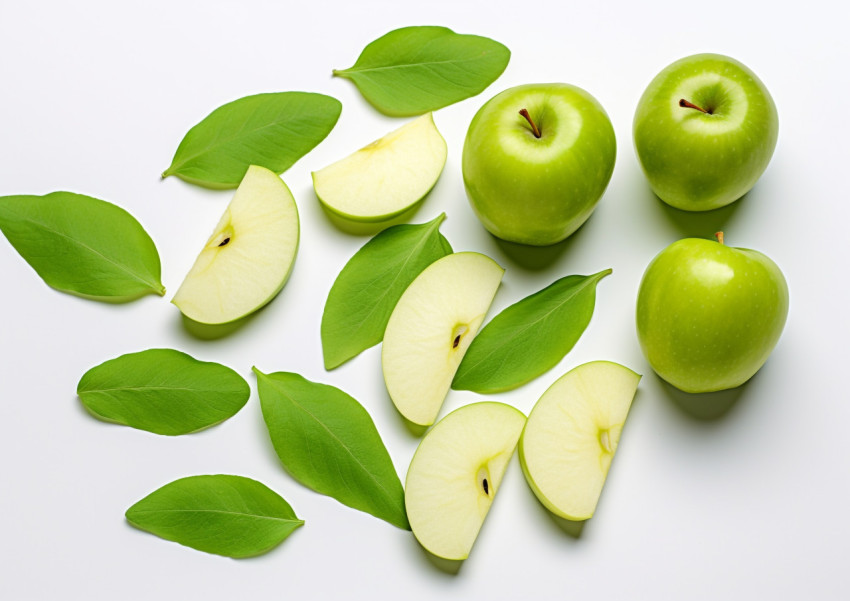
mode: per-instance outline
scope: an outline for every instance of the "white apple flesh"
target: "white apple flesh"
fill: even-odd
[[[339,161],[312,174],[315,193],[320,201],[331,211],[347,219],[371,222],[387,220],[406,211],[427,195],[441,175],[447,156],[447,145],[434,123],[432,114],[428,113],[414,120]]]
[[[518,410],[506,404],[494,402],[480,402],[462,407],[449,414],[434,426],[422,440],[410,464],[405,485],[405,500],[408,517],[413,533],[424,548],[436,556],[452,560],[461,560],[467,558],[493,501],[526,422],[525,416]]]
[[[619,364],[603,361],[595,361],[577,367],[560,378],[542,395],[530,413],[519,447],[520,461],[528,483],[542,504],[556,515],[571,520],[585,520],[593,516],[641,376]]]
[[[384,334],[382,349],[383,374],[388,391],[399,412],[412,423],[427,426],[434,423],[462,358],[482,323],[501,281],[504,270],[490,258],[475,252],[462,252],[448,255],[434,262],[419,274],[403,293],[391,315]]]
[[[299,242],[299,218],[294,198],[286,185],[276,173],[262,167],[251,166],[237,189],[231,202],[172,300],[185,316],[199,323],[218,324],[228,323],[252,313],[272,300],[282,288],[288,278],[296,256]]]

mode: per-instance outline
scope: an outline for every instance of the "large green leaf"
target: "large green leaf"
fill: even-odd
[[[108,202],[83,195],[67,192],[54,192],[43,196],[21,195],[0,198],[0,228],[13,246],[48,285],[62,291],[97,300],[128,301],[152,292],[161,295],[166,292],[161,282],[160,258],[151,238],[135,218],[123,209]]]
[[[164,435],[178,435],[193,432],[220,423],[237,413],[246,403],[250,395],[250,388],[243,378],[231,369],[216,363],[199,361],[184,353],[170,349],[151,349],[146,351],[124,355],[101,364],[87,371],[78,384],[77,393],[85,407],[94,415],[101,419]]]
[[[568,276],[508,307],[490,321],[475,337],[461,363],[452,383],[452,389],[489,393],[513,389],[541,375],[556,365],[576,343],[588,325],[594,311],[597,283],[612,272],[611,268],[589,276]]]
[[[384,230],[363,246],[347,263],[336,279],[328,295],[322,318],[321,335],[325,368],[331,370],[381,341],[392,310],[403,292],[422,270],[436,260],[452,252],[451,246],[438,230],[446,214],[442,214],[428,223],[416,225],[397,225]]]
[[[445,27],[427,26],[415,26],[394,30],[367,45],[353,66],[347,69],[333,71],[334,75],[351,79],[366,99],[378,110],[390,116],[408,116],[426,113],[479,94],[502,74],[510,59],[510,52],[504,45],[485,37],[458,34]]]
[[[216,109],[188,132],[179,145],[171,165],[161,176],[175,175],[190,183],[212,188],[234,188],[238,186],[250,165],[258,165],[280,174],[324,139],[337,123],[341,110],[341,103],[333,98],[322,94],[302,92],[284,92],[253,95],[236,100]]]
[[[125,516],[132,525],[168,540],[203,551],[235,558],[249,557],[265,553],[279,544],[305,522],[297,517],[289,504],[280,496],[261,483],[248,478],[231,475],[200,475],[180,479],[163,486],[135,504],[126,511]]]
[[[403,529],[409,529],[405,508],[403,488],[387,451],[369,414],[357,401],[342,391],[332,386],[311,382],[296,374],[283,372],[264,374],[255,368],[262,411],[274,448],[287,471],[300,482],[318,492],[332,497],[344,504],[371,514]]]

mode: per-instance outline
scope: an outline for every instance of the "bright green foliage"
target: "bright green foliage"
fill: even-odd
[[[163,435],[180,435],[200,430],[219,423],[231,417],[244,406],[250,395],[250,388],[243,378],[233,370],[217,363],[199,361],[184,353],[170,349],[152,349],[125,355],[105,362],[89,370],[78,383],[77,393],[84,405],[95,417]]]
[[[237,188],[250,165],[258,165],[280,174],[323,140],[334,127],[341,112],[341,103],[334,98],[320,94],[301,92],[283,92],[253,95],[236,100],[216,109],[188,132],[181,142],[169,167],[161,176],[176,175],[187,182],[211,188]]]
[[[446,214],[442,214],[428,223],[416,225],[398,225],[384,230],[363,246],[348,262],[338,276],[329,292],[322,318],[321,333],[325,368],[331,370],[381,341],[391,313],[402,293],[421,271],[438,259],[452,253],[451,246],[438,230]]]
[[[342,391],[332,386],[311,382],[296,374],[283,372],[264,374],[255,368],[263,415],[274,447],[283,465],[290,474],[303,484],[318,492],[332,497],[344,504],[376,516],[400,528],[409,529],[405,508],[403,488],[387,451],[369,414],[357,401]]]
[[[576,343],[588,325],[593,313],[598,282],[613,271],[609,269],[590,276],[567,276],[507,308],[489,322],[478,334],[470,346],[453,380],[452,387],[457,390],[470,390],[482,393],[490,393],[513,389],[541,375],[556,365]]]
[[[203,551],[235,558],[249,557],[265,553],[279,544],[305,522],[297,517],[289,504],[280,496],[261,483],[248,478],[231,475],[200,475],[180,479],[163,486],[129,508],[125,514],[127,520],[134,526],[168,540]]]
[[[0,198],[0,228],[12,245],[48,285],[62,291],[97,300],[118,302],[132,300],[148,293],[165,294],[162,284],[160,259],[153,241],[136,219],[123,209],[108,202],[83,195],[67,192],[54,192],[43,196],[21,195]]]
[[[343,70],[334,70],[334,75],[351,79],[369,103],[383,113],[392,116],[408,116],[426,113],[479,94],[502,74],[510,59],[510,52],[504,45],[485,37],[458,34],[445,27],[427,26],[415,26],[394,30],[367,45],[353,66]]]

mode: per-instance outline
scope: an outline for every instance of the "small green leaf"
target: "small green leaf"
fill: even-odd
[[[329,293],[322,317],[321,334],[325,368],[331,370],[381,341],[392,310],[405,289],[425,267],[452,252],[451,246],[438,230],[446,214],[442,214],[428,223],[416,225],[397,225],[384,230],[363,246],[347,263],[336,279]]]
[[[513,389],[541,375],[556,365],[576,343],[588,325],[594,311],[597,283],[612,272],[611,268],[589,276],[567,276],[507,308],[494,318],[480,331],[471,344],[453,380],[452,388],[456,390],[469,390],[481,393],[492,393]]]
[[[87,371],[78,384],[77,392],[83,405],[97,418],[164,435],[178,435],[194,432],[219,423],[235,415],[246,403],[250,395],[250,388],[243,378],[231,369],[216,363],[199,361],[184,353],[169,349],[152,349],[125,355],[105,362]]]
[[[158,252],[151,238],[135,218],[122,208],[105,201],[69,192],[54,192],[44,196],[20,195],[0,198],[0,228],[12,245],[48,285],[62,291],[97,300],[118,302],[132,300],[148,293],[165,294],[161,281],[161,267]]]
[[[305,522],[297,517],[289,504],[280,496],[261,483],[245,477],[230,475],[200,475],[180,479],[163,486],[135,504],[126,511],[126,519],[134,526],[168,540],[203,551],[235,558],[243,558],[265,553],[279,544]]]
[[[416,26],[394,30],[367,45],[353,66],[347,69],[333,71],[334,75],[351,79],[369,103],[383,113],[392,116],[408,116],[426,113],[479,94],[502,74],[510,59],[510,52],[504,45],[485,37],[458,34],[447,28],[434,26]]]
[[[285,469],[301,483],[320,493],[330,496],[346,505],[371,514],[400,528],[409,529],[404,502],[404,492],[390,457],[369,414],[357,401],[342,391],[332,386],[311,382],[297,374],[281,372],[265,375],[255,367],[262,411],[274,447]]]
[[[258,165],[280,174],[323,140],[337,123],[342,107],[338,100],[322,94],[301,92],[284,92],[253,95],[239,99],[219,107],[199,123],[190,129],[179,145],[171,165],[161,176],[176,175],[187,182],[211,188],[234,188],[238,186],[250,165]]]

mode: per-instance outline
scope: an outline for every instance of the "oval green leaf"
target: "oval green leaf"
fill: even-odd
[[[163,295],[165,290],[162,284],[160,259],[153,241],[136,219],[125,210],[111,203],[84,195],[67,192],[54,192],[44,196],[20,195],[0,198],[0,228],[12,245],[48,285],[61,291],[96,300],[116,302],[129,301],[149,293]]]
[[[136,503],[125,512],[126,519],[134,526],[163,538],[198,550],[234,558],[243,558],[265,553],[279,544],[305,522],[297,517],[289,504],[276,493],[261,483],[245,477],[230,475],[200,475],[183,478],[167,484]]]
[[[438,230],[446,214],[442,214],[426,224],[393,226],[381,232],[368,242],[351,258],[337,277],[328,295],[322,318],[321,335],[325,369],[333,369],[381,341],[393,308],[404,291],[422,270],[438,259],[452,253],[451,246]]]
[[[274,447],[285,469],[301,483],[322,494],[330,496],[348,506],[369,513],[402,529],[409,529],[405,508],[403,489],[390,457],[370,416],[361,404],[344,392],[332,386],[311,382],[297,374],[281,372],[266,375],[255,368],[262,411]]]
[[[367,45],[353,66],[347,69],[333,71],[334,75],[351,79],[366,100],[382,113],[392,116],[408,116],[426,113],[479,94],[502,74],[510,59],[510,52],[504,45],[485,37],[458,34],[447,28],[434,26],[415,26],[394,30]]]
[[[452,388],[456,390],[469,390],[481,393],[491,393],[514,389],[551,369],[571,350],[589,324],[595,306],[596,288],[599,281],[611,273],[611,268],[589,276],[567,276],[505,309],[488,323],[473,340],[453,380]]]
[[[162,174],[163,178],[173,174],[190,183],[217,189],[234,188],[238,186],[250,165],[258,165],[280,174],[323,140],[334,127],[341,112],[341,102],[323,94],[300,92],[282,92],[261,94],[245,97],[221,106],[188,131],[178,147],[170,167]]]
[[[151,349],[142,352],[127,354],[100,364],[86,372],[78,384],[77,394],[87,410],[100,419],[163,435],[179,435],[194,432],[219,423],[235,415],[246,403],[250,395],[250,388],[243,378],[233,370],[217,363],[199,361],[184,353],[170,349]]]

